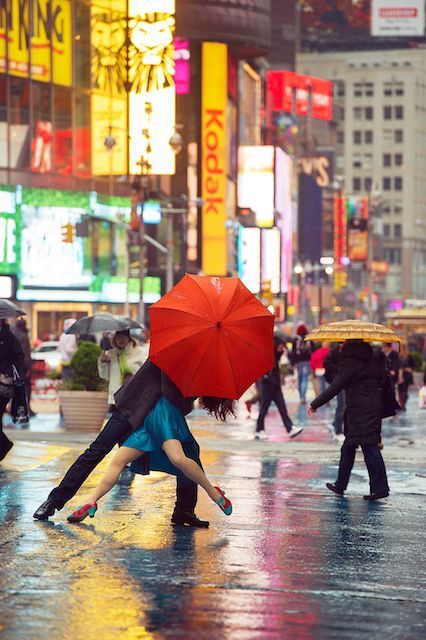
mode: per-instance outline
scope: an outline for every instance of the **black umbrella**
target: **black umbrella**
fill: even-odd
[[[84,317],[77,321],[64,332],[67,334],[75,334],[80,335],[98,333],[112,331],[110,332],[123,331],[136,328],[144,328],[137,322],[128,317],[110,314],[108,313],[99,313],[92,316]]]
[[[0,319],[10,318],[14,318],[27,314],[24,310],[19,308],[13,303],[9,300],[5,299],[0,299]]]

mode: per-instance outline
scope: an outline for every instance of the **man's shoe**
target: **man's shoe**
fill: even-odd
[[[334,483],[326,483],[326,487],[337,495],[342,497],[344,495],[344,491],[340,490]]]
[[[292,438],[296,437],[298,435],[303,431],[303,427],[297,427],[293,425],[291,429],[288,433],[289,437]]]
[[[254,439],[259,440],[268,440],[268,437],[265,431],[263,429],[262,431],[256,432],[254,438]]]
[[[14,445],[13,446],[13,442],[9,441],[8,442],[5,447],[1,450],[0,455],[0,461],[2,461]]]
[[[174,512],[171,519],[172,524],[179,526],[187,526],[197,528],[208,528],[210,523],[206,520],[202,520],[197,517],[195,513],[191,512]]]
[[[40,506],[33,515],[33,518],[40,520],[47,520],[49,517],[54,515],[56,508],[55,504],[52,501],[48,500],[43,503]]]
[[[372,501],[384,498],[387,498],[389,495],[389,491],[384,491],[382,492],[378,492],[363,496],[364,500]]]

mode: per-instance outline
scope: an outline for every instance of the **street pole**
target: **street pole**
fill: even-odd
[[[145,251],[144,228],[143,215],[140,216],[139,235],[139,280],[140,284],[139,299],[139,320],[142,325],[145,326],[145,315],[144,298],[143,300],[144,292],[145,261]]]
[[[166,247],[167,251],[166,258],[166,293],[172,289],[174,281],[173,266],[173,255],[174,251],[173,240],[173,217],[171,212],[166,210]]]

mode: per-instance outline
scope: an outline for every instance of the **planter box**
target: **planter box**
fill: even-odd
[[[65,429],[72,431],[99,432],[105,418],[108,407],[108,393],[105,391],[70,391],[60,390],[58,395],[64,418],[65,424]]]

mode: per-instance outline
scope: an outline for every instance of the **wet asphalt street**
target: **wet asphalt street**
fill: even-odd
[[[174,500],[174,479],[159,474],[133,479],[127,472],[108,496],[102,500],[95,518],[76,526],[65,522],[70,508],[66,508],[46,523],[33,521],[32,513],[91,438],[86,435],[71,435],[58,430],[55,415],[37,417],[28,431],[7,431],[16,446],[0,466],[0,640],[132,640],[172,638],[226,640],[418,640],[426,638],[425,494],[426,412],[420,413],[413,398],[406,414],[384,424],[384,452],[392,494],[388,500],[375,503],[364,502],[362,495],[368,492],[367,474],[362,459],[358,457],[346,498],[339,498],[328,492],[323,483],[335,480],[339,451],[328,429],[329,408],[320,411],[308,422],[304,408],[290,402],[290,412],[296,422],[307,425],[300,437],[290,442],[275,411],[267,418],[268,442],[253,441],[253,422],[247,420],[243,408],[234,424],[218,425],[197,411],[189,422],[201,445],[203,462],[210,479],[227,491],[234,504],[234,513],[228,518],[201,491],[197,513],[211,521],[208,531],[172,527],[169,522]],[[95,484],[108,461],[104,461],[86,483]],[[82,501],[77,497],[69,506],[76,507]]]

